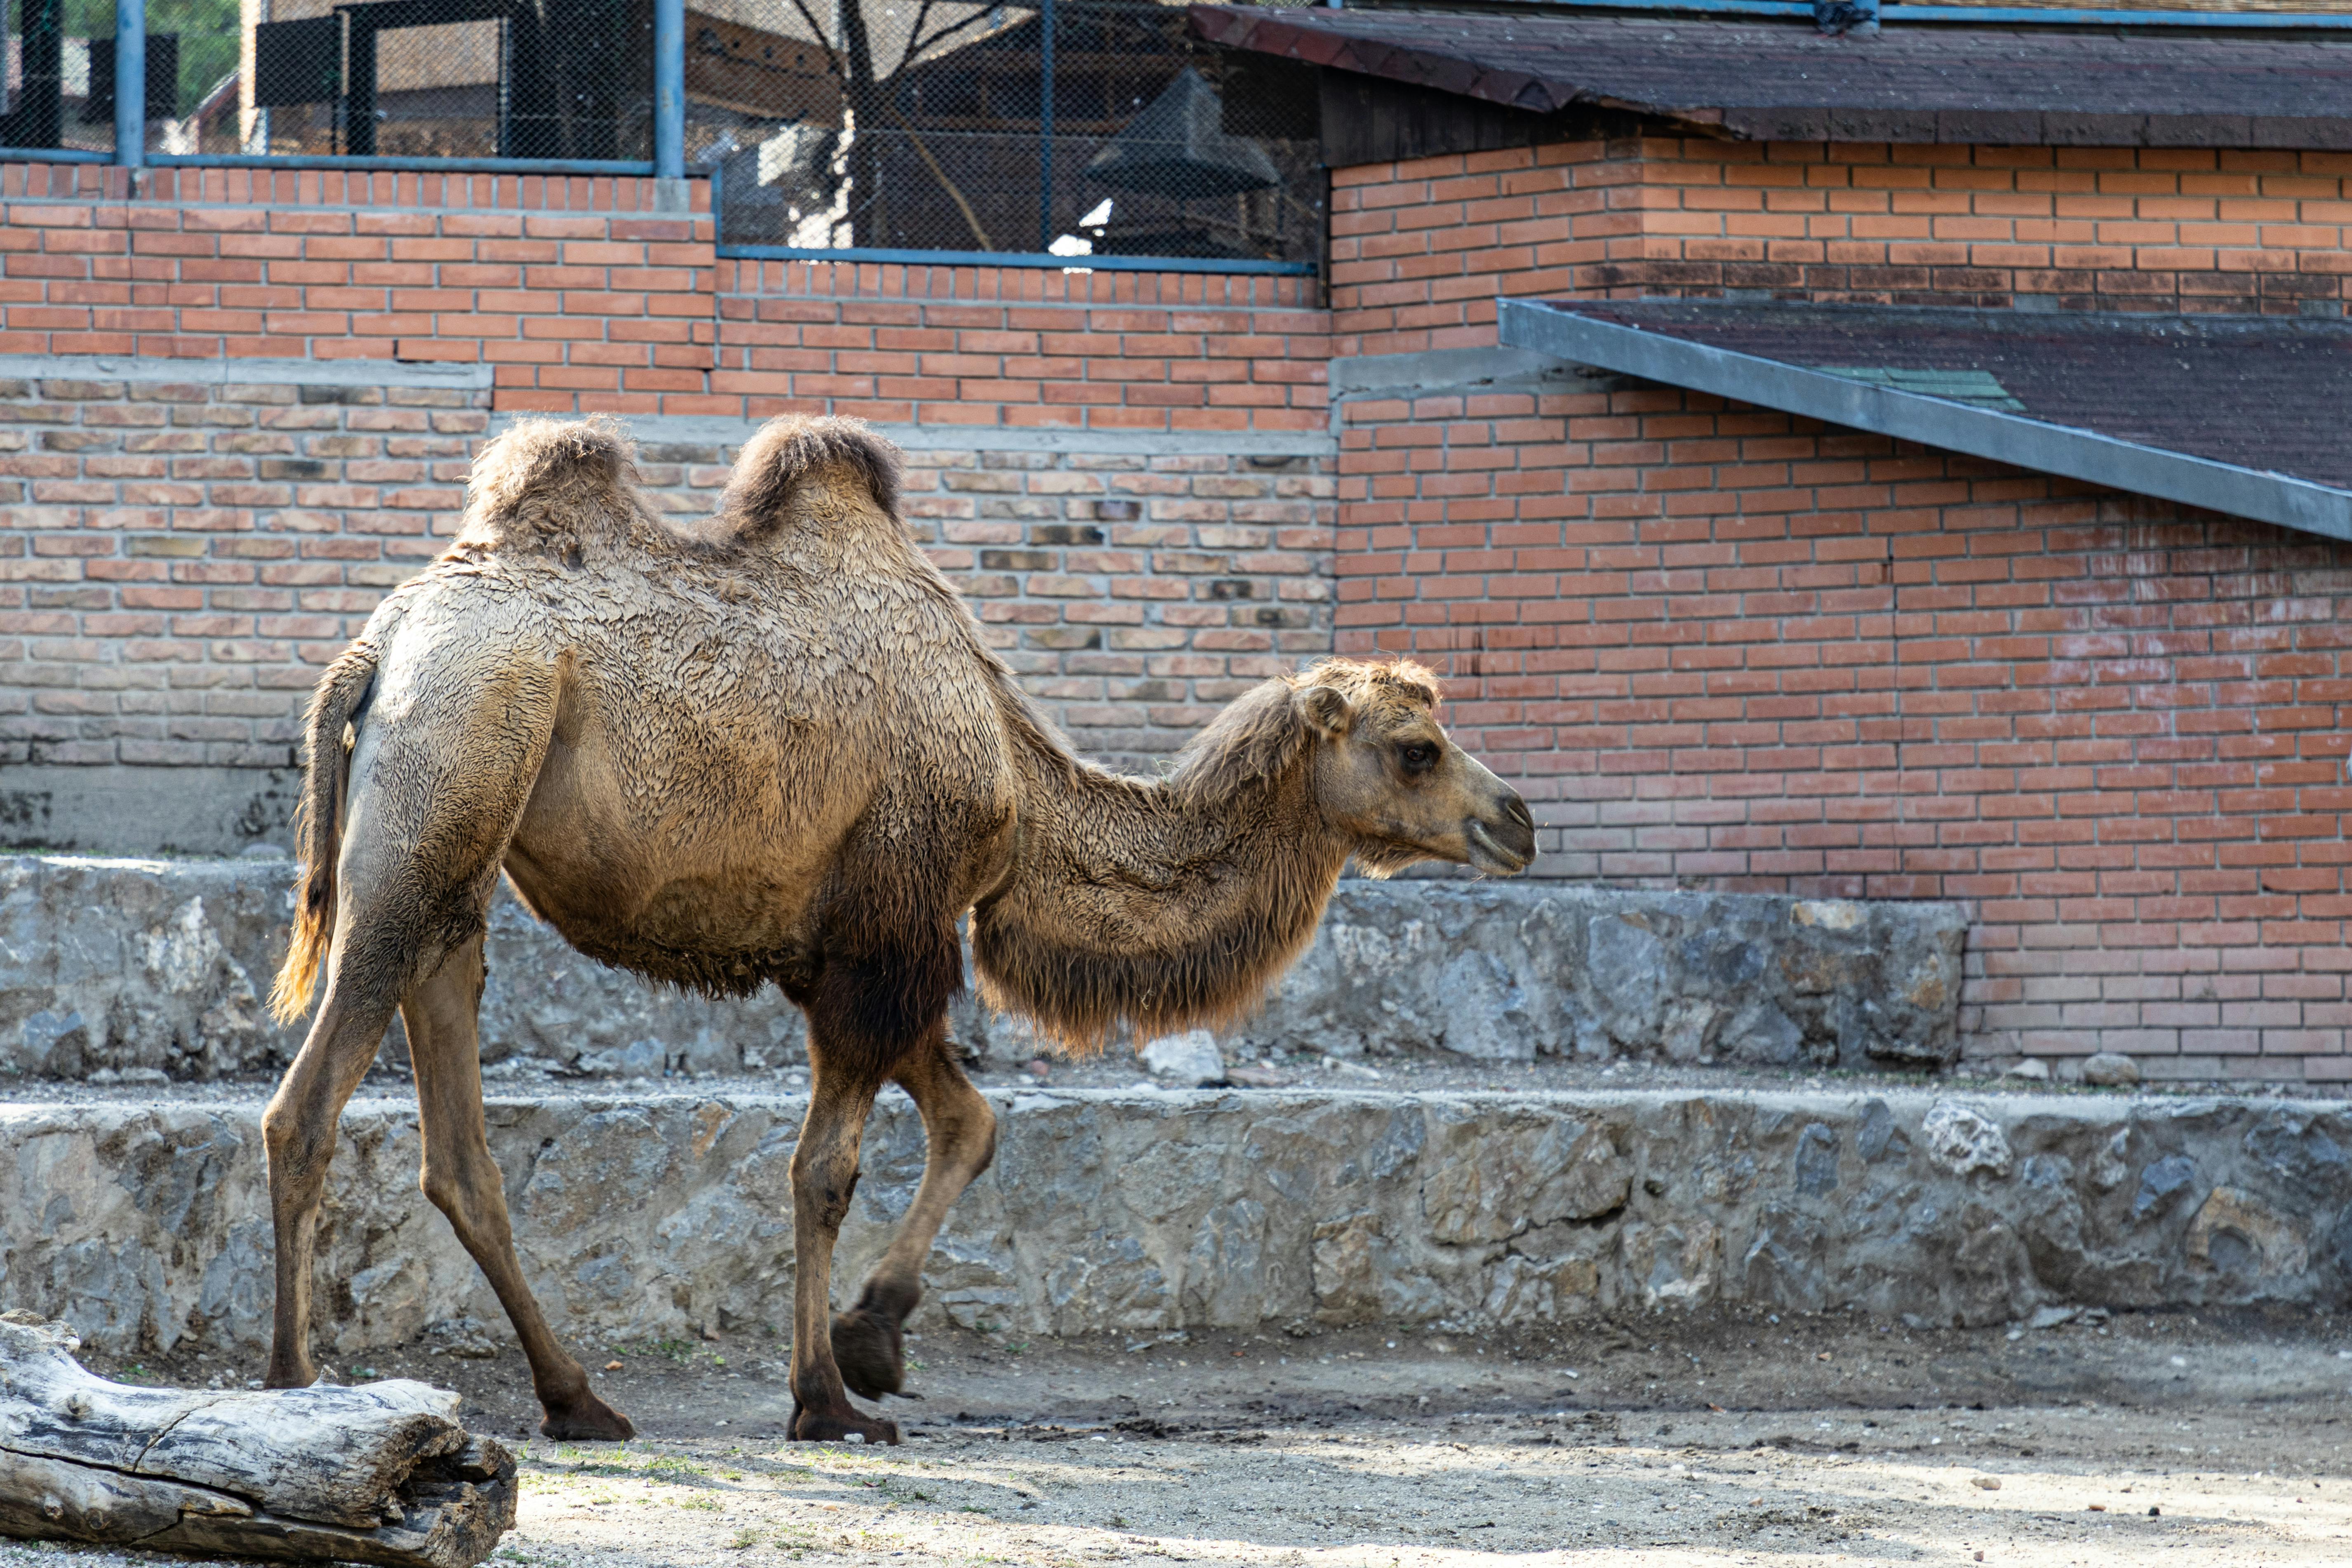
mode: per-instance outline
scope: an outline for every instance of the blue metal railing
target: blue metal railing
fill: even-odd
[[[116,0],[113,120],[115,146],[111,153],[68,148],[0,148],[0,161],[112,164],[127,168],[159,167],[374,170],[423,173],[685,177],[685,0],[652,0],[654,28],[654,158],[650,161],[218,153],[166,154],[147,153],[146,0]]]

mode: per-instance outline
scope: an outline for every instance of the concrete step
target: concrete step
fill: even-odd
[[[2352,1272],[2352,1117],[2342,1105],[2234,1098],[1869,1090],[1670,1091],[1500,1094],[1304,1090],[991,1090],[1003,1121],[997,1163],[961,1202],[933,1258],[924,1316],[1040,1334],[1377,1321],[1526,1326],[1601,1313],[1744,1304],[1796,1312],[1848,1305],[1933,1324],[2002,1322],[2056,1306],[2155,1307],[2338,1301]],[[492,1100],[488,1120],[530,1279],[565,1334],[606,1342],[788,1324],[793,1270],[788,1168],[803,1101],[755,1086]],[[268,1336],[271,1252],[257,1089],[45,1102],[0,1101],[0,1303],[67,1319],[100,1349],[260,1351]],[[478,1273],[415,1187],[420,1148],[413,1104],[363,1097],[346,1114],[320,1237],[320,1342],[341,1356],[404,1342],[443,1319],[501,1320]],[[835,1286],[852,1289],[912,1196],[924,1146],[912,1105],[892,1089],[873,1121]]]

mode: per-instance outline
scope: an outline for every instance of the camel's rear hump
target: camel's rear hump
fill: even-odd
[[[767,424],[742,449],[711,529],[713,539],[745,545],[772,544],[797,528],[857,527],[878,517],[897,527],[900,484],[900,457],[896,447],[858,419],[827,416],[779,418]]]
[[[599,416],[582,422],[533,418],[521,419],[485,447],[469,472],[467,505],[457,542],[501,551],[542,550],[575,558],[596,542],[624,539],[646,511],[635,477],[634,443],[620,426]]]

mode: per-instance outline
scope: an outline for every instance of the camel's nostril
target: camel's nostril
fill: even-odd
[[[1522,826],[1531,829],[1534,826],[1530,813],[1523,798],[1516,793],[1511,793],[1503,805],[1505,814],[1513,821]]]

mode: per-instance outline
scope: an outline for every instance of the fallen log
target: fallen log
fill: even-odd
[[[151,1389],[108,1382],[89,1373],[70,1354],[80,1342],[64,1326],[16,1310],[0,1314],[0,1535],[289,1561],[333,1560],[406,1568],[469,1568],[488,1556],[516,1519],[518,1490],[513,1459],[497,1441],[468,1433],[457,1423],[458,1395],[408,1380],[265,1392]]]

